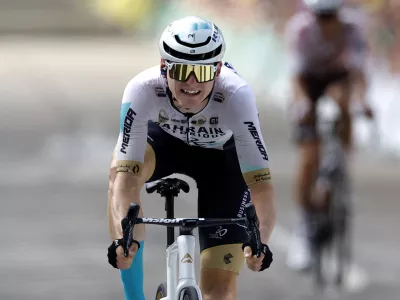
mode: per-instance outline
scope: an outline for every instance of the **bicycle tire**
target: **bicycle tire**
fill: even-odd
[[[312,269],[313,267],[314,282],[315,286],[318,290],[322,290],[324,287],[326,283],[326,281],[323,270],[323,259],[325,250],[323,245],[313,242],[312,245],[313,264]]]
[[[179,299],[186,300],[199,300],[199,297],[197,291],[194,287],[187,287],[183,289],[182,289],[180,293]]]
[[[313,271],[314,283],[315,287],[319,290],[323,290],[327,283],[328,283],[325,265],[327,256],[332,253],[333,250],[336,250],[334,246],[335,245],[335,241],[334,220],[332,217],[332,213],[335,211],[332,205],[332,197],[329,201],[329,207],[328,212],[326,216],[327,220],[317,219],[315,224],[316,228],[315,236],[313,238],[311,242],[313,261]],[[335,256],[335,260],[339,257]]]
[[[336,265],[336,272],[334,275],[334,283],[337,288],[342,288],[345,274],[350,264],[351,249],[350,245],[351,241],[350,233],[351,211],[351,203],[350,199],[351,195],[349,187],[349,179],[346,169],[342,174],[341,179],[335,182],[333,200],[331,208],[331,215],[334,234],[334,239],[332,249],[334,252],[334,258]]]
[[[333,275],[333,282],[337,288],[342,288],[344,276],[351,262],[351,249],[350,245],[351,241],[350,232],[350,224],[351,218],[349,212],[349,203],[344,199],[348,197],[343,192],[343,187],[337,181],[332,191],[332,197],[329,204],[328,221],[333,230],[331,238],[323,244],[313,244],[314,258],[314,282],[317,289],[322,290],[328,282],[323,266],[326,261],[327,255],[329,253],[336,267],[336,271]]]
[[[351,262],[351,245],[350,220],[351,222],[350,216],[346,213],[342,211],[342,215],[336,220],[336,227],[335,231],[336,237],[336,249],[337,271],[335,275],[335,285],[340,288],[343,284],[343,280],[346,272],[347,272]]]
[[[167,285],[164,281],[164,283],[162,283],[158,286],[156,294],[155,300],[159,300],[167,296]]]

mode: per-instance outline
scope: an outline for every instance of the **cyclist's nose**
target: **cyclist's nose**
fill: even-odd
[[[195,84],[197,81],[195,76],[192,72],[192,75],[191,73],[187,81],[188,84]]]

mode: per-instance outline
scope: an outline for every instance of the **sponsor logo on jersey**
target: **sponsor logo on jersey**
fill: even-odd
[[[197,119],[191,120],[191,124],[197,125],[200,126],[206,123],[207,120],[206,119],[204,116],[201,115],[197,117],[195,118]]]
[[[250,192],[248,188],[244,193],[241,204],[238,211],[237,216],[239,218],[243,217],[245,213],[245,205],[249,202]]]
[[[142,163],[137,161],[122,160],[118,160],[120,161],[117,161],[117,172],[122,172],[133,173],[134,175],[138,175],[140,172]]]
[[[223,103],[225,99],[224,94],[220,92],[216,92],[213,97],[213,100],[220,103]]]
[[[162,87],[155,87],[155,93],[157,97],[167,97],[167,95],[165,91]]]
[[[171,118],[171,120],[172,122],[181,123],[183,124],[187,122],[187,119],[179,119]]]
[[[271,177],[269,169],[268,169],[264,171],[254,175],[253,177],[256,183],[264,181],[267,181],[271,179]]]
[[[182,125],[178,124],[167,124],[169,123],[161,124],[155,121],[155,124],[159,125],[163,130],[175,136],[178,136],[187,143],[191,145],[202,147],[207,147],[221,143],[226,143],[225,139],[223,142],[217,140],[228,134],[221,129],[223,128],[215,127],[193,126],[187,127],[187,124]]]
[[[255,127],[253,122],[244,122],[244,124],[248,125],[248,129],[251,134],[253,137],[259,150],[261,154],[263,159],[268,161],[268,155],[266,150],[262,142],[261,141],[259,134],[256,127]]]
[[[125,117],[124,121],[123,134],[123,138],[121,147],[120,151],[125,154],[126,154],[126,150],[129,144],[130,137],[130,133],[133,121],[136,114],[131,108],[129,108]]]
[[[225,254],[223,259],[225,264],[230,264],[232,262],[231,259],[232,257],[233,259],[233,255],[230,253],[226,253],[228,254]]]
[[[205,148],[209,146],[217,143],[218,142],[214,140],[210,140],[206,141],[198,139],[199,138],[190,137],[188,140],[188,144],[191,145],[192,145]]]
[[[183,134],[187,134],[191,136],[203,138],[217,138],[225,135],[226,134],[221,128],[215,127],[206,127],[202,126],[198,127],[196,126],[192,126],[188,127],[183,125],[173,125],[166,123],[167,124],[162,124],[155,122],[165,130],[169,132]]]
[[[164,110],[160,110],[159,113],[159,123],[164,123],[168,121],[169,121],[169,117],[166,111]]]
[[[209,123],[212,125],[217,125],[218,123],[218,116],[214,116],[210,118]]]
[[[263,168],[265,169],[262,169],[250,172],[244,173],[243,176],[247,185],[250,186],[250,185],[262,182],[266,182],[270,180],[271,180],[271,176],[270,171],[268,168]]]
[[[224,62],[224,66],[225,66],[230,69],[235,73],[238,74],[237,72],[231,64],[227,62]]]

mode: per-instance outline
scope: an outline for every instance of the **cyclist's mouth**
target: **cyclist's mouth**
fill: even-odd
[[[200,94],[200,91],[198,90],[193,90],[181,89],[181,92],[187,95],[192,95],[194,96]]]

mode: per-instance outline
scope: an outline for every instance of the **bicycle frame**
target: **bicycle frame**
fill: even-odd
[[[187,193],[189,189],[188,184],[182,180],[169,178],[157,182],[151,186],[146,186],[146,190],[150,193],[156,191],[166,198],[165,209],[167,213],[167,218],[138,218],[140,206],[132,202],[129,207],[127,216],[120,222],[123,230],[124,246],[124,254],[126,258],[129,254],[129,248],[132,244],[133,240],[133,229],[136,224],[147,224],[167,226],[167,244],[166,253],[167,287],[166,296],[160,299],[165,300],[179,300],[182,290],[189,287],[196,290],[198,299],[202,300],[202,294],[196,282],[194,261],[196,244],[193,232],[194,228],[233,224],[244,226],[249,237],[249,243],[254,255],[260,257],[262,250],[262,245],[260,236],[258,220],[255,209],[254,204],[250,203],[245,205],[245,217],[239,218],[174,218],[174,197],[176,197],[181,189]],[[179,227],[180,231],[176,241],[174,237],[174,227]]]
[[[315,272],[314,272],[316,287],[319,289],[324,287],[327,283],[323,269],[323,259],[326,249],[335,250],[335,259],[337,262],[337,268],[334,281],[337,286],[341,285],[346,268],[349,263],[351,254],[348,237],[349,217],[348,213],[351,209],[351,194],[349,180],[348,167],[344,150],[341,143],[337,126],[341,124],[340,116],[339,116],[330,121],[320,122],[321,135],[322,139],[322,151],[317,182],[323,183],[329,189],[331,196],[329,203],[328,215],[331,221],[333,227],[334,235],[332,242],[323,246],[321,245],[315,246]]]
[[[194,264],[195,250],[195,237],[192,235],[179,235],[174,243],[166,248],[166,254],[167,284],[167,296],[160,300],[179,300],[179,296],[183,288],[191,286],[195,288],[198,292],[199,300],[202,300],[202,295],[197,283],[195,276],[195,268]]]
[[[168,245],[166,249],[167,288],[167,296],[160,299],[164,300],[179,300],[181,292],[184,288],[191,287],[195,288],[198,294],[200,300],[202,300],[201,293],[196,281],[194,261],[196,244],[193,232],[195,228],[221,225],[234,224],[245,226],[249,237],[249,242],[254,254],[259,257],[261,253],[261,242],[258,227],[258,220],[255,214],[254,204],[250,203],[245,206],[246,213],[246,217],[238,218],[181,218],[137,218],[134,224],[147,224],[167,226],[168,228],[179,227],[180,232],[177,238],[173,243]],[[138,210],[139,205],[132,203],[130,208]]]

